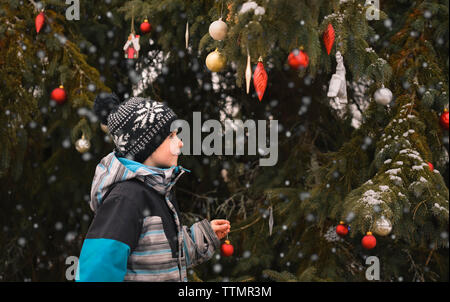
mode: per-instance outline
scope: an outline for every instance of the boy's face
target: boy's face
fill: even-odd
[[[151,166],[162,167],[166,167],[177,166],[178,157],[181,153],[181,149],[183,146],[183,142],[178,138],[177,134],[177,130],[174,130],[164,141],[152,154],[144,163],[145,164]]]

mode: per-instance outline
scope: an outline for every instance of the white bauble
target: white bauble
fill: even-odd
[[[383,87],[377,90],[374,95],[375,101],[379,104],[385,106],[389,104],[392,101],[393,95],[391,91],[383,86]]]
[[[386,218],[383,216],[382,216],[375,222],[374,231],[374,233],[380,236],[386,236],[390,234],[392,230],[392,225],[390,221]]]
[[[209,33],[214,40],[218,40],[219,41],[224,39],[227,33],[227,24],[221,20],[223,19],[221,17],[219,20],[212,22],[209,28]]]

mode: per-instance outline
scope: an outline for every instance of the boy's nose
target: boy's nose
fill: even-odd
[[[183,143],[180,139],[179,141],[179,148],[181,149],[183,147]]]

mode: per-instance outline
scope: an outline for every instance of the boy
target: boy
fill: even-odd
[[[176,164],[183,144],[177,136],[177,130],[170,132],[170,125],[177,118],[174,112],[164,104],[149,99],[133,97],[121,104],[115,94],[99,94],[94,103],[94,110],[103,125],[107,126],[116,146],[115,150],[102,159],[96,169],[92,185],[90,206],[95,215],[82,246],[77,274],[77,281],[187,281],[186,268],[209,260],[220,244],[220,240],[226,236],[230,229],[230,223],[226,220],[213,220],[209,222],[205,219],[194,224],[189,228],[180,224],[180,214],[178,204],[173,193],[173,186],[183,174],[190,171]]]

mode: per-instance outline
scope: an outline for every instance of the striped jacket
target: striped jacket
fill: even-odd
[[[189,227],[181,225],[179,208],[172,188],[183,173],[190,171],[180,166],[165,169],[150,167],[126,158],[117,157],[112,151],[97,166],[91,190],[90,206],[95,215],[82,246],[77,271],[76,281],[187,281],[186,269],[210,259],[221,243],[206,219],[196,223]]]

